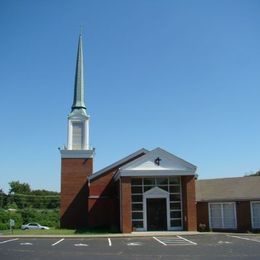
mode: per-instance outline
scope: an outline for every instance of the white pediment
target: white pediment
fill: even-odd
[[[153,197],[157,198],[164,197],[168,197],[169,195],[169,193],[167,191],[163,190],[162,189],[158,187],[155,187],[149,190],[144,193],[144,197],[149,197],[149,198]]]
[[[156,148],[143,156],[127,164],[120,168],[120,172],[129,172],[131,171],[136,172],[140,171],[141,172],[154,172],[158,171],[163,172],[171,171],[172,172],[176,171],[177,172],[186,172],[195,173],[197,167],[193,165],[174,155],[160,148]]]

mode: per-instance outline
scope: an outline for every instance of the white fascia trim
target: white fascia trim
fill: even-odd
[[[157,176],[155,177],[172,176],[195,176],[195,173],[192,171],[184,171],[166,170],[119,170],[114,177],[114,180],[117,181],[121,176],[130,177],[152,177]]]
[[[61,158],[93,158],[93,155],[94,151],[92,150],[60,150],[61,156]]]
[[[119,170],[120,176],[147,176],[148,177],[153,176],[187,176],[194,175],[196,174],[192,171],[187,171],[169,170],[125,170],[123,171]]]
[[[148,151],[149,153],[149,151],[143,148],[141,149],[126,157],[125,157],[122,159],[102,169],[90,176],[89,175],[89,180],[91,180],[104,173],[113,168],[118,167],[116,166],[120,165],[129,160],[132,158],[133,158],[142,153],[146,154]]]

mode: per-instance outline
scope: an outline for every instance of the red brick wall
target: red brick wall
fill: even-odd
[[[112,168],[111,170],[103,174],[97,178],[91,181],[89,187],[88,209],[89,219],[89,227],[107,227],[119,230],[119,196],[117,188],[116,190],[116,185],[113,179],[114,174],[116,170]]]
[[[119,231],[119,209],[118,200],[114,198],[104,197],[105,198],[100,197],[102,198],[89,198],[88,201],[89,212],[88,225],[90,228],[101,227],[108,228],[114,231]]]
[[[121,181],[120,186],[121,187],[120,194],[121,198],[120,199],[121,221],[121,232],[124,233],[128,233],[132,232],[132,225],[131,206],[131,177],[121,177]]]
[[[206,202],[197,202],[196,207],[197,205],[197,227],[199,231],[207,231],[209,230],[209,218],[208,207],[208,203]],[[200,224],[202,224],[206,225],[204,230],[204,228],[200,227]]]
[[[236,203],[236,209],[237,225],[237,229],[236,231],[240,232],[244,232],[252,230],[251,229],[251,218],[250,205],[250,201],[239,201],[237,202]],[[199,230],[199,224],[202,223],[207,225],[207,229],[209,229],[209,217],[208,206],[208,202],[197,202],[197,211],[198,221],[197,219],[198,228]],[[227,229],[217,229],[217,231],[230,231]]]
[[[195,191],[195,177],[193,176],[183,176],[181,177],[182,185],[182,190],[183,216],[184,230],[191,231],[196,231],[197,229],[197,214],[196,210]]]
[[[141,154],[114,168],[113,168],[94,179],[89,182],[89,201],[88,205],[89,223],[89,227],[95,227],[100,226],[113,227],[113,229],[120,229],[120,214],[119,195],[120,197],[119,190],[119,183],[114,181],[113,177],[115,173],[121,166],[126,164],[145,154],[141,152]],[[131,199],[131,194],[129,198]],[[130,190],[131,192],[131,185]],[[131,200],[130,204],[131,207]]]
[[[88,195],[88,190],[87,177],[92,174],[93,168],[93,162],[92,158],[84,159],[73,159],[63,158],[61,161],[61,196],[60,219],[60,223],[62,228],[78,228],[87,227],[88,219],[87,209],[88,209],[87,201]]]
[[[108,171],[95,179],[90,181],[89,190],[89,196],[114,196],[116,191],[115,186],[115,184],[113,180],[113,177],[117,169],[112,169]]]
[[[238,231],[241,232],[245,232],[251,230],[251,218],[250,205],[250,201],[240,201],[236,203],[237,217],[237,223]]]

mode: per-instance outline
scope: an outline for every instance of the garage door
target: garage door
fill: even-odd
[[[235,229],[237,228],[236,221],[236,210],[235,203],[210,203],[209,206],[209,212],[210,228],[215,229]]]
[[[260,202],[252,202],[251,205],[252,222],[252,228],[255,229],[260,229]]]

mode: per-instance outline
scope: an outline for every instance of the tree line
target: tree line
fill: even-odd
[[[10,188],[8,194],[5,194],[0,188],[0,208],[9,209],[7,208],[20,209],[28,208],[45,209],[55,209],[59,208],[60,204],[60,193],[52,191],[44,190],[31,190],[29,183],[21,183],[18,181],[13,181],[9,183]]]
[[[1,188],[0,191],[0,230],[7,229],[9,228],[9,220],[12,219],[15,221],[15,228],[20,228],[22,224],[33,222],[37,222],[44,225],[57,228],[59,225],[59,217],[60,197],[60,193],[46,190],[42,189],[32,190],[28,183],[21,183],[18,181],[13,181],[9,183],[10,188],[8,193],[6,195]]]

